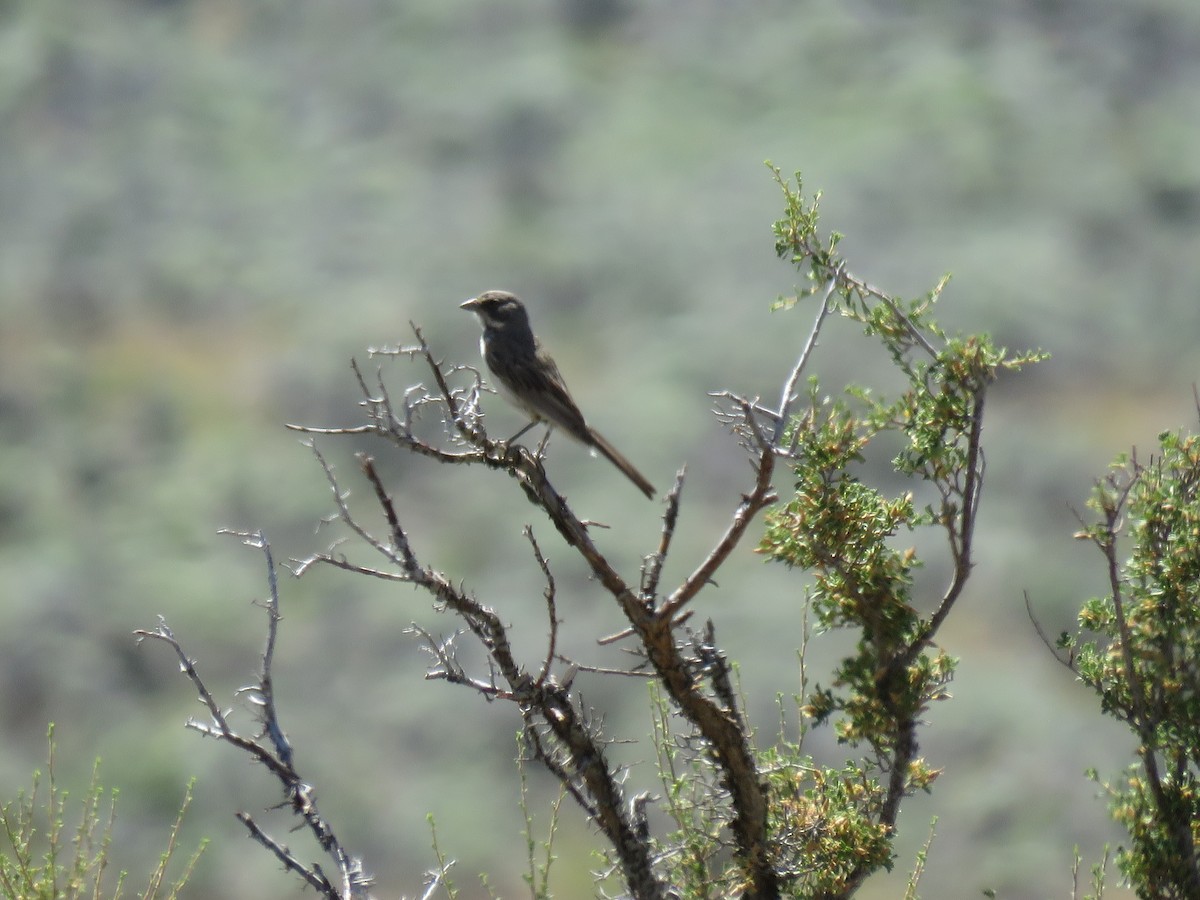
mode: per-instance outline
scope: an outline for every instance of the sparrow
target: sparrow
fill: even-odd
[[[489,290],[461,304],[461,308],[475,313],[482,324],[481,353],[502,397],[532,420],[513,439],[540,422],[552,429],[558,427],[573,438],[606,457],[649,498],[653,499],[656,490],[637,469],[588,423],[570,394],[555,362],[545,351],[532,331],[524,304],[514,295],[506,291]]]

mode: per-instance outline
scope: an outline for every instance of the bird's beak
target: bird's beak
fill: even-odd
[[[460,304],[460,308],[466,310],[474,312],[477,310],[480,304],[477,297],[474,297]]]

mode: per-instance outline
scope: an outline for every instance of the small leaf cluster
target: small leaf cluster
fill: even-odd
[[[1159,454],[1143,465],[1133,454],[1118,457],[1107,476],[1098,482],[1088,503],[1097,518],[1076,535],[1099,547],[1109,568],[1109,594],[1088,600],[1079,614],[1080,635],[1063,634],[1059,641],[1080,679],[1098,694],[1102,710],[1127,724],[1137,738],[1139,760],[1119,778],[1105,784],[1113,817],[1128,829],[1131,844],[1117,855],[1118,865],[1142,898],[1200,897],[1200,679],[1200,436],[1168,432],[1159,435]]]
[[[845,892],[858,872],[883,868],[890,871],[894,863],[889,828],[880,822],[880,814],[886,790],[852,761],[840,769],[817,767],[803,761],[797,746],[783,747],[763,760],[771,795],[770,826],[790,893],[794,896],[835,896]]]
[[[911,529],[916,515],[910,493],[891,498],[860,480],[853,470],[875,429],[840,404],[831,404],[819,420],[798,429],[795,495],[767,517],[768,527],[758,550],[773,558],[813,572],[814,583],[809,596],[821,628],[857,627],[862,632],[856,654],[841,663],[835,685],[850,688],[841,700],[828,690],[816,690],[806,710],[820,724],[839,708],[853,713],[839,724],[839,735],[850,743],[873,735],[881,745],[891,729],[875,679],[883,667],[919,636],[921,621],[911,603],[912,573],[919,563],[912,548],[894,548],[887,542],[899,532]]]

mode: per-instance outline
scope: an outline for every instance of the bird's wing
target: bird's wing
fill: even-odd
[[[507,390],[512,401],[524,409],[533,418],[553,424],[583,443],[590,444],[589,431],[586,421],[570,394],[555,362],[545,351],[538,347],[534,358],[519,364],[499,364],[490,357],[487,361],[490,369]]]

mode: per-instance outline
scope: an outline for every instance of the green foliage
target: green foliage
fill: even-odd
[[[1200,897],[1200,869],[1196,860],[1200,839],[1200,602],[1200,437],[1178,433],[1159,434],[1159,455],[1144,465],[1133,455],[1118,456],[1108,475],[1097,483],[1088,505],[1099,517],[1077,535],[1097,545],[1108,566],[1109,594],[1088,600],[1079,614],[1080,636],[1062,635],[1058,646],[1069,651],[1077,675],[1098,694],[1102,711],[1127,724],[1139,740],[1138,761],[1117,778],[1104,782],[1114,819],[1127,829],[1132,843],[1117,854],[1117,864],[1142,898]]]
[[[806,203],[798,174],[795,189],[774,170],[785,196],[787,216],[775,225],[777,254],[808,270],[811,296],[828,283],[827,309],[855,321],[886,349],[906,383],[894,400],[861,386],[849,386],[844,400],[821,399],[817,379],[809,379],[808,409],[791,423],[795,495],[768,517],[768,527],[759,551],[772,558],[814,572],[811,598],[819,628],[860,628],[858,652],[841,664],[834,685],[846,691],[816,690],[805,709],[819,724],[838,711],[848,714],[838,724],[839,737],[852,744],[865,740],[885,752],[900,720],[915,715],[929,701],[943,696],[943,686],[953,674],[954,660],[942,653],[918,653],[937,625],[917,613],[911,594],[914,570],[922,564],[912,547],[895,546],[892,539],[926,526],[945,529],[959,581],[946,596],[952,598],[967,573],[974,510],[981,482],[979,435],[985,389],[1000,369],[1015,369],[1044,357],[1038,353],[1011,355],[984,335],[949,338],[931,316],[946,279],[926,295],[911,301],[890,297],[845,274],[844,263],[835,257],[838,234],[823,242],[817,235],[819,195]],[[891,465],[911,486],[890,496],[861,480],[867,448],[889,434],[902,439]],[[913,490],[931,489],[937,500],[918,507]]]
[[[629,435],[659,430],[663,471],[674,462],[671,438],[692,433],[679,413],[684,385],[709,387],[716,362],[676,318],[682,297],[722,333],[711,299],[775,289],[743,260],[762,223],[744,162],[748,147],[803,148],[839,210],[838,224],[892,264],[952,260],[956,282],[996,284],[983,311],[997,327],[1054,344],[1118,419],[1122,376],[1152,377],[1160,385],[1194,367],[1195,277],[1166,277],[1194,244],[1199,54],[1185,52],[1200,19],[1196,2],[929,4],[779,4],[757,17],[736,4],[704,4],[686,16],[664,16],[657,4],[621,4],[634,18],[605,39],[576,41],[546,3],[475,4],[439,2],[333,4],[13,0],[3,8],[4,234],[3,470],[0,477],[5,656],[11,665],[28,652],[37,689],[23,692],[31,714],[5,717],[2,743],[12,755],[27,742],[26,724],[53,708],[98,745],[116,720],[147,729],[154,705],[128,702],[140,688],[92,676],[95,662],[41,622],[48,604],[108,635],[143,619],[148,598],[204,620],[222,658],[243,649],[214,596],[248,596],[258,588],[210,548],[214,527],[255,521],[300,553],[320,504],[307,490],[308,460],[277,432],[281,417],[328,407],[346,347],[384,338],[478,279],[585,289],[562,329],[584,331],[619,303],[628,337],[670,323],[674,339],[634,356],[659,367],[636,369],[614,394],[648,399],[623,405]],[[123,786],[123,815],[141,801],[139,773],[185,764],[183,755],[157,742],[143,759],[106,754],[104,777]],[[1069,461],[1105,427],[1099,415],[1070,432],[1071,450],[1029,453],[1022,489],[1070,479]],[[380,604],[356,621],[366,650],[334,665],[365,685],[396,616]],[[417,787],[450,803],[479,802],[466,785],[474,748],[465,746]],[[78,390],[98,369],[82,342],[110,359],[146,366],[134,384]],[[1027,421],[1051,421],[1082,396],[1050,389]],[[383,884],[422,860],[419,841],[380,861]],[[315,593],[291,612],[304,633],[329,634]],[[298,694],[317,697],[331,674],[316,664],[294,674]],[[420,728],[431,704],[424,696],[393,714]],[[439,554],[473,545],[458,522],[437,544]],[[393,825],[391,810],[362,809],[374,833]],[[745,342],[728,341],[729,372],[741,373]],[[474,820],[480,833],[496,828],[491,808]],[[368,715],[363,728],[393,727],[391,718]],[[236,879],[236,850],[217,869]],[[537,217],[506,214],[538,200]],[[1131,303],[1128,285],[1154,285]],[[296,711],[319,728],[318,707]],[[1031,861],[1025,884],[1045,883]],[[1050,755],[1071,744],[1065,727]],[[148,441],[156,427],[176,437]]]
[[[1091,867],[1090,872],[1091,877],[1088,886],[1089,891],[1080,898],[1080,876],[1082,859],[1076,846],[1072,870],[1073,880],[1072,900],[1102,900],[1106,885],[1105,875],[1110,856],[1110,848],[1106,847],[1102,860]]]
[[[772,844],[776,848],[781,882],[790,897],[830,896],[846,890],[850,881],[863,867],[892,869],[890,830],[877,821],[885,790],[853,762],[839,769],[817,767],[797,743],[780,740],[778,746],[761,751],[758,761],[769,791],[768,820]],[[658,754],[657,767],[663,790],[663,808],[676,826],[658,846],[666,862],[666,880],[686,898],[720,898],[739,895],[747,888],[742,871],[731,858],[722,836],[726,816],[719,801],[725,792],[713,783],[704,745],[693,736],[674,733],[672,711],[658,687],[652,684],[653,741]]]
[[[652,683],[650,696],[653,719],[652,740],[657,752],[657,771],[663,790],[663,809],[675,826],[660,842],[659,848],[665,863],[664,880],[678,889],[683,898],[712,898],[736,895],[741,884],[741,874],[723,847],[721,836],[727,817],[716,800],[722,794],[712,784],[711,769],[693,735],[677,735],[672,727],[675,720],[670,706],[657,683]]]
[[[35,771],[29,795],[23,792],[0,810],[4,845],[0,853],[0,895],[6,900],[70,900],[81,896],[120,898],[127,875],[121,872],[110,890],[104,886],[115,820],[116,790],[110,794],[107,816],[102,811],[106,794],[98,779],[99,761],[94,767],[90,784],[80,804],[80,819],[72,835],[66,828],[65,815],[68,794],[60,789],[54,776],[55,748],[52,726],[49,733],[49,758],[46,774],[46,797],[41,799],[42,774]],[[140,896],[141,900],[178,897],[207,842],[203,842],[186,864],[184,872],[174,884],[165,885],[165,872],[176,848],[177,837],[193,794],[190,783],[166,847]],[[64,846],[69,839],[73,849]]]
[[[796,746],[785,746],[764,758],[771,797],[770,820],[773,839],[781,852],[781,863],[790,893],[800,897],[838,895],[850,888],[853,880],[861,870],[892,869],[893,858],[889,827],[881,823],[880,815],[887,791],[857,763],[849,762],[841,769],[817,767],[806,761]]]
[[[550,819],[547,825],[545,838],[539,841],[535,836],[535,822],[531,802],[526,764],[521,752],[524,748],[520,735],[518,735],[518,767],[520,779],[520,805],[524,819],[523,834],[526,840],[527,870],[521,877],[530,888],[530,895],[533,900],[549,900],[553,896],[549,888],[550,871],[557,857],[554,851],[554,841],[557,834],[562,803],[567,796],[566,790],[561,788],[550,808]]]
[[[937,821],[937,816],[931,820],[929,835],[925,842],[917,853],[913,869],[907,882],[903,900],[917,900],[917,886],[928,859],[928,854],[934,838]]]
[[[455,861],[447,857],[442,850],[439,844],[435,819],[432,813],[427,813],[426,819],[430,829],[431,839],[431,847],[437,863],[436,867],[431,870],[425,896],[433,896],[433,888],[438,887],[448,900],[453,900],[458,896],[458,892],[453,881],[448,875]]]
[[[916,725],[930,702],[944,698],[956,662],[933,643],[938,629],[960,595],[970,571],[975,514],[982,485],[981,427],[986,389],[1003,369],[1014,370],[1044,357],[1041,353],[1011,354],[984,335],[948,336],[931,314],[948,280],[913,301],[890,297],[851,275],[836,254],[840,236],[818,237],[818,195],[805,201],[798,174],[795,188],[773,168],[785,196],[786,216],[775,225],[776,252],[805,272],[811,287],[777,306],[790,309],[806,298],[821,296],[811,346],[826,316],[835,313],[860,325],[863,335],[884,347],[901,381],[894,398],[862,385],[847,386],[841,399],[823,398],[817,378],[809,378],[806,409],[784,422],[795,486],[793,496],[769,513],[759,553],[812,573],[808,598],[818,630],[851,629],[859,633],[855,650],[837,665],[831,687],[814,686],[803,702],[802,712],[817,725],[834,719],[838,739],[852,746],[868,744],[873,756],[837,771],[812,767],[796,751],[788,765],[773,767],[772,785],[781,806],[771,812],[777,832],[796,870],[816,896],[849,896],[867,873],[892,864],[890,842],[901,798],[916,790],[928,790],[939,773],[917,755]],[[923,563],[902,538],[930,528],[945,534],[953,575],[932,616],[920,614],[914,593],[914,573]],[[872,452],[888,447],[891,471],[902,479],[900,488],[885,491],[866,482]]]

